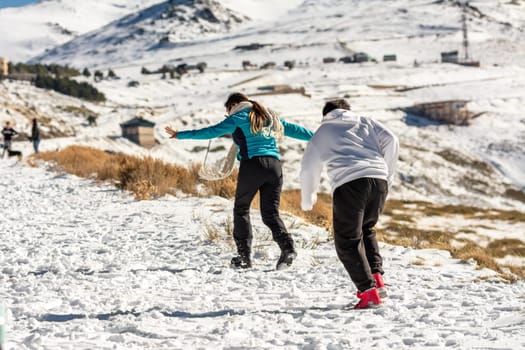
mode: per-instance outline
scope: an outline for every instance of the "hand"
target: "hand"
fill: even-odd
[[[165,130],[168,135],[170,135],[170,138],[177,138],[177,136],[178,132],[170,127],[171,126],[167,126],[166,128],[165,126]]]

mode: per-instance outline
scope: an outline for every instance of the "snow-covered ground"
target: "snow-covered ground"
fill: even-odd
[[[325,231],[286,214],[284,219],[297,243],[299,256],[291,269],[274,271],[278,251],[256,210],[252,211],[255,239],[254,269],[240,272],[228,266],[234,248],[225,233],[213,242],[207,239],[206,230],[224,232],[231,218],[232,202],[221,198],[165,197],[152,201],[135,201],[130,194],[69,175],[47,172],[41,168],[30,168],[10,159],[0,162],[0,191],[5,195],[0,204],[2,215],[0,223],[0,301],[8,307],[7,330],[7,349],[316,349],[400,349],[439,348],[462,349],[525,349],[525,302],[522,281],[509,285],[498,279],[493,272],[451,259],[447,251],[417,250],[382,244],[389,295],[382,308],[363,311],[345,309],[346,305],[356,302],[354,287],[339,261]]]
[[[121,18],[156,5],[161,1],[121,1],[47,0],[28,7],[0,10],[0,31],[11,34],[0,38],[0,55],[16,61],[38,56],[42,62],[67,64],[80,68],[114,70],[121,79],[93,83],[109,100],[98,105],[37,88],[23,82],[0,81],[0,126],[9,119],[18,131],[29,132],[32,118],[40,118],[44,135],[41,150],[58,150],[75,143],[135,155],[148,155],[175,163],[203,162],[208,141],[169,140],[163,131],[166,124],[181,129],[201,127],[223,120],[225,99],[232,91],[242,91],[279,112],[286,119],[316,130],[325,100],[335,97],[348,97],[355,111],[381,120],[399,136],[401,148],[398,176],[389,198],[525,211],[525,202],[508,193],[525,189],[525,64],[525,5],[524,1],[492,0],[469,1],[470,56],[481,61],[480,68],[438,63],[440,52],[461,49],[460,9],[453,1],[261,0],[220,0],[222,6],[251,18],[237,26],[196,37],[188,42],[150,49],[131,38],[99,48],[98,42],[107,28],[123,33],[138,29]],[[232,202],[222,198],[166,197],[141,203],[109,186],[28,166],[13,159],[0,159],[0,216],[0,303],[8,305],[7,349],[315,349],[386,348],[525,349],[525,316],[524,281],[506,285],[491,271],[452,259],[447,252],[382,245],[390,295],[382,309],[356,312],[343,307],[356,301],[354,287],[336,256],[327,232],[286,214],[284,219],[299,246],[299,257],[290,271],[272,271],[279,251],[254,210],[255,269],[239,272],[228,267],[234,246],[225,236],[212,242],[206,239],[206,230],[224,230],[231,220]],[[443,230],[485,246],[497,238],[525,239],[525,223],[465,219],[462,215],[426,216],[415,209],[406,215],[417,229]],[[446,126],[405,115],[400,109],[416,103],[465,98],[471,111],[482,114],[468,126]],[[155,122],[156,146],[148,150],[120,137],[120,124],[138,115]],[[306,143],[286,138],[281,144],[286,189],[298,189],[299,163]],[[154,70],[165,64],[174,64],[207,62],[205,73],[191,72],[178,80],[140,74],[142,67]],[[365,51],[379,61],[359,64],[323,63],[323,58],[344,56],[356,51]],[[256,95],[273,83],[305,88],[305,94]],[[275,69],[241,69],[244,59],[259,65],[273,60]],[[31,144],[21,135],[13,144],[27,156],[32,153]],[[232,50],[236,45],[266,44],[257,51]],[[155,31],[166,22],[144,21],[140,26]],[[508,256],[499,260],[523,266],[525,259]],[[97,114],[97,127],[87,126],[86,115]],[[230,139],[213,140],[212,148],[230,145]],[[381,62],[384,54],[397,54],[397,62]],[[285,60],[297,61],[292,71],[282,67]],[[325,175],[320,189],[330,191]],[[128,87],[130,81],[139,81],[138,87]],[[55,46],[75,38],[65,46]],[[94,81],[80,76],[79,81]],[[223,155],[219,150],[211,158]]]

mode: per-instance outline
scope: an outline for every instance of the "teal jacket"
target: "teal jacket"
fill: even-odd
[[[250,125],[249,114],[252,108],[246,108],[226,118],[219,123],[209,127],[195,130],[181,131],[177,133],[177,139],[212,139],[227,134],[232,134],[233,138],[239,149],[237,158],[241,160],[250,159],[257,156],[271,156],[280,159],[276,140],[273,136],[265,135],[262,133],[252,134],[250,130]],[[284,129],[284,135],[294,138],[306,141],[310,140],[313,135],[313,132],[299,125],[281,119]]]

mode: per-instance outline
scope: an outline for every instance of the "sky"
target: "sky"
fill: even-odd
[[[9,7],[18,7],[23,6],[37,2],[39,0],[0,0],[0,8]]]

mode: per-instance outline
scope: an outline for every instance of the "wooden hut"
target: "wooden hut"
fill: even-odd
[[[144,147],[149,148],[153,147],[156,143],[154,135],[154,129],[155,123],[144,119],[140,117],[136,117],[124,123],[120,124],[122,131],[122,136],[139,145]]]
[[[427,118],[433,120],[448,124],[459,125],[468,125],[474,114],[466,108],[468,101],[466,100],[450,100],[448,101],[443,101],[418,104],[406,109],[407,112],[413,114],[422,116]]]

